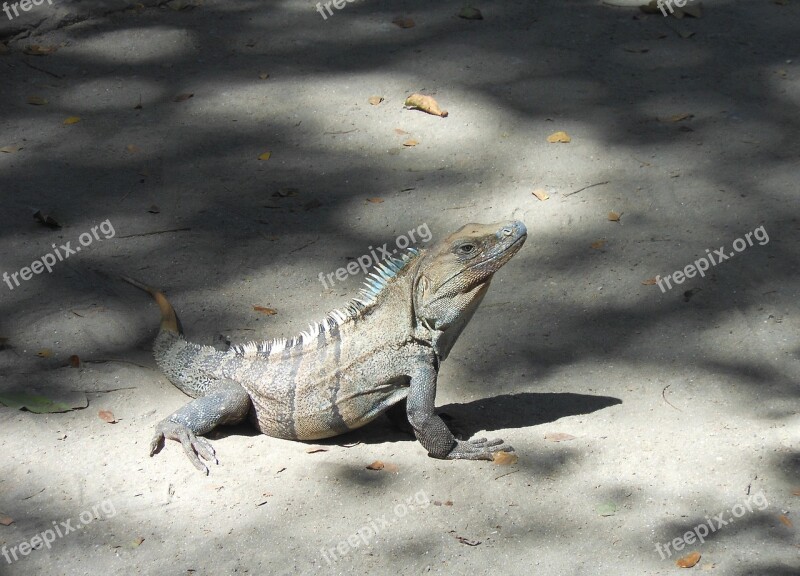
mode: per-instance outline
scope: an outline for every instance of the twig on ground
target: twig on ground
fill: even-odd
[[[133,234],[127,235],[119,236],[116,238],[128,238],[148,236],[174,232],[190,231],[192,229],[187,227],[185,228],[179,228],[148,232],[144,233]]]
[[[666,403],[675,409],[679,411],[682,411],[670,402],[669,401],[666,397],[665,393],[667,389],[671,386],[671,384],[667,384],[662,391],[662,397]]]
[[[564,197],[570,196],[578,193],[590,188],[602,185],[607,184],[610,182],[608,181],[602,181],[604,182],[599,182],[585,186],[579,189],[564,195]]]

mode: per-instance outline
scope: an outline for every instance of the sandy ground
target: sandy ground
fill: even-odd
[[[729,576],[786,576],[800,574],[800,465],[798,268],[800,153],[800,3],[707,2],[701,19],[678,19],[590,2],[480,2],[483,21],[457,18],[462,2],[349,2],[323,19],[310,0],[270,2],[206,0],[120,10],[118,3],[54,2],[67,18],[34,5],[29,23],[4,24],[8,52],[0,57],[0,272],[14,274],[69,242],[82,250],[12,288],[0,282],[0,394],[34,393],[85,408],[49,415],[0,406],[0,574],[454,574],[653,575],[690,571]],[[306,444],[273,439],[240,425],[210,435],[221,461],[206,478],[195,470],[174,442],[153,459],[146,453],[155,424],[188,400],[157,371],[149,350],[159,319],[150,299],[113,278],[126,272],[168,292],[192,340],[207,344],[295,334],[356,293],[361,273],[325,289],[317,277],[425,225],[435,241],[470,221],[523,219],[530,233],[525,247],[497,276],[484,303],[441,370],[438,404],[462,436],[504,437],[520,455],[517,465],[431,460],[418,443],[381,420],[308,453]],[[432,94],[450,114],[445,119],[402,108],[411,92]],[[720,250],[729,257],[679,284],[673,273]],[[702,559],[691,569],[677,568],[676,560],[696,550]],[[52,230],[33,219],[38,209],[63,226]],[[46,56],[23,53],[30,44],[59,48]],[[569,144],[546,141],[557,130],[570,134]],[[391,464],[380,472],[364,468],[376,459]],[[649,281],[672,274],[670,290]],[[398,16],[415,21],[408,29],[391,23]],[[101,420],[99,411],[112,411],[116,424]],[[542,202],[531,194],[539,187],[550,196]],[[253,306],[277,309],[269,317]]]

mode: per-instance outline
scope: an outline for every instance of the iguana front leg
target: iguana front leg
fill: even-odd
[[[407,415],[418,440],[431,456],[436,458],[447,459],[493,460],[493,453],[501,451],[514,452],[513,448],[501,439],[487,440],[483,438],[461,441],[456,439],[443,421],[434,411],[437,380],[437,372],[434,366],[434,361],[420,363],[416,372],[411,375],[410,389],[407,399]]]
[[[207,440],[198,436],[208,433],[219,425],[239,423],[247,417],[251,404],[250,395],[238,384],[229,380],[224,380],[216,384],[203,396],[195,399],[181,408],[157,425],[155,435],[151,443],[150,456],[156,455],[163,448],[165,439],[177,440],[181,443],[188,458],[197,469],[208,475],[208,467],[200,460],[199,456],[208,461],[218,462],[213,448]]]

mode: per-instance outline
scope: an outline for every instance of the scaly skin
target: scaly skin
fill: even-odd
[[[214,450],[202,436],[221,424],[236,424],[249,416],[264,435],[296,440],[313,440],[338,435],[366,424],[395,405],[405,401],[407,418],[418,440],[432,457],[447,459],[491,460],[496,452],[514,450],[501,440],[457,440],[434,410],[439,365],[447,356],[486,293],[494,273],[518,251],[526,237],[525,225],[517,221],[490,225],[468,224],[426,251],[411,251],[401,258],[379,265],[363,292],[344,309],[330,312],[321,323],[293,339],[252,342],[223,352],[184,340],[176,314],[162,293],[128,278],[124,279],[154,296],[162,312],[161,329],[153,347],[157,362],[170,381],[194,399],[159,424],[151,448],[151,456],[161,450],[165,439],[180,441],[191,462],[202,472],[209,473],[205,461],[216,461]]]

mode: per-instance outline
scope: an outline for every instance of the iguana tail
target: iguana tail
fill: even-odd
[[[155,289],[129,277],[122,275],[121,279],[134,286],[148,293],[154,298],[160,309],[162,318],[161,321],[161,330],[171,332],[178,335],[182,335],[183,331],[182,326],[172,306],[163,293]]]

